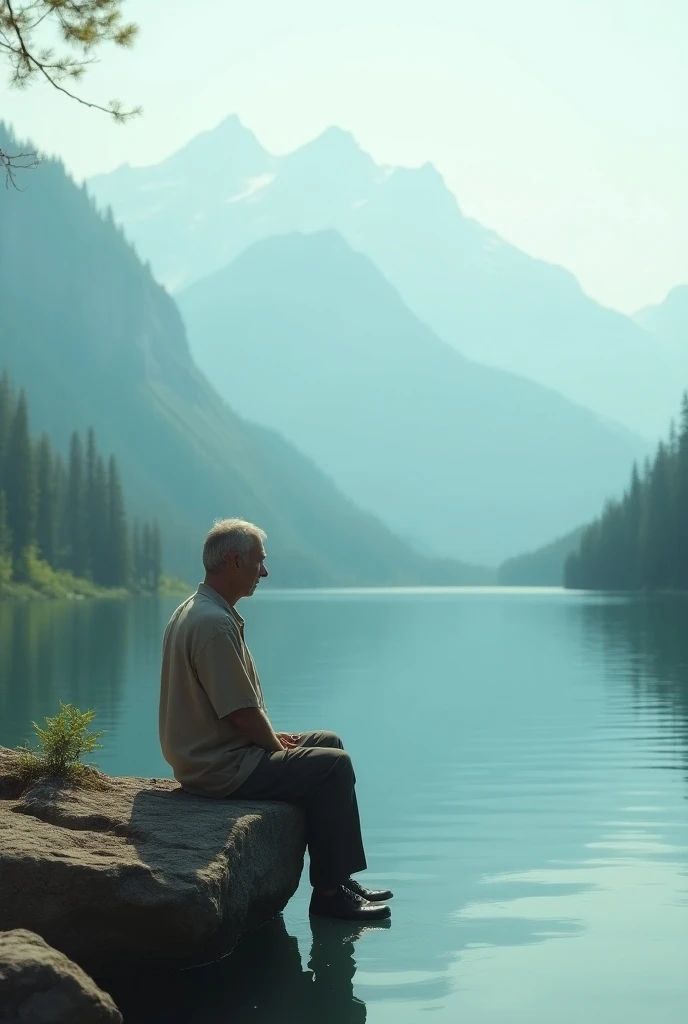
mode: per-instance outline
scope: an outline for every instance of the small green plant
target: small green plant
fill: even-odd
[[[70,704],[60,703],[60,711],[55,717],[46,717],[44,727],[32,723],[38,739],[38,749],[26,746],[18,751],[20,769],[28,784],[43,778],[57,777],[71,784],[89,788],[105,789],[105,777],[94,767],[82,762],[81,757],[102,747],[99,741],[104,731],[90,732],[89,727],[96,714],[94,710],[81,711]]]

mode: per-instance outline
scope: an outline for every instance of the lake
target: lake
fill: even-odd
[[[474,1024],[580,1024],[584,1021],[683,1024],[688,1000],[688,601],[677,597],[641,599],[551,591],[488,589],[320,592],[263,592],[240,606],[274,725],[285,732],[328,727],[342,734],[355,763],[370,870],[360,880],[394,888],[392,925],[359,932],[349,924],[308,921],[305,883],[280,918],[244,941],[233,955],[218,965],[115,992],[128,1024],[214,1024],[223,1021],[398,1024],[425,1019]],[[98,710],[98,726],[107,730],[98,763],[110,774],[170,775],[157,746],[157,708],[160,637],[176,600],[0,604],[0,744],[10,746],[30,737],[30,721],[56,712],[58,699]]]

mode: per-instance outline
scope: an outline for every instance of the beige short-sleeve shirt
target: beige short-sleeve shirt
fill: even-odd
[[[262,690],[253,660],[244,640],[244,622],[240,615],[211,587],[201,583],[196,592],[174,611],[166,629],[163,642],[159,727],[163,756],[173,769],[175,777],[186,790],[203,795],[222,797],[228,796],[243,783],[264,756],[263,749],[251,743],[227,716],[242,708],[264,708]]]

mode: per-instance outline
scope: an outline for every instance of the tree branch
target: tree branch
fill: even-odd
[[[141,113],[140,107],[124,111],[119,101],[114,100],[106,105],[84,99],[62,83],[67,79],[77,79],[94,59],[91,55],[94,49],[109,41],[120,47],[129,47],[135,39],[137,27],[134,23],[122,23],[120,9],[123,0],[31,0],[0,0],[0,59],[4,56],[12,68],[12,84],[20,88],[39,75],[55,89],[83,106],[103,112],[122,122]],[[66,48],[65,54],[54,54],[52,49],[41,49],[34,36],[36,29],[50,17]]]
[[[0,149],[0,167],[2,167],[5,173],[5,188],[12,187],[19,191],[25,191],[19,188],[16,179],[17,171],[34,169],[41,163],[36,152],[25,152],[14,154],[9,154]]]

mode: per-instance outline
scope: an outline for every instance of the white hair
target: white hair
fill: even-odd
[[[216,521],[206,536],[203,548],[203,564],[207,573],[215,573],[220,571],[224,566],[230,554],[246,555],[257,542],[263,542],[266,538],[266,533],[254,524],[239,518],[227,518]]]

